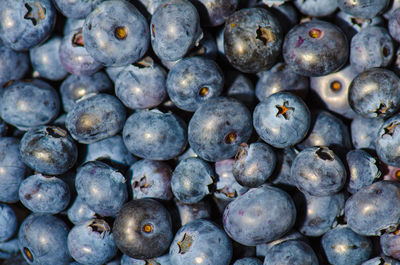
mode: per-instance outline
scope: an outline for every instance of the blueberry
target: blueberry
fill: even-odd
[[[18,238],[15,238],[8,241],[2,242],[0,242],[0,257],[3,261],[2,265],[17,265],[15,264],[21,265],[25,265],[29,264],[25,262],[23,257],[19,254],[21,254],[19,248]],[[18,260],[13,260],[13,258],[15,258],[18,257]],[[17,224],[16,227],[17,229]]]
[[[189,123],[188,133],[189,137],[189,143],[194,152],[207,161],[218,161],[232,157],[235,153],[240,143],[245,142],[249,139],[252,132],[251,115],[248,109],[241,102],[234,99],[224,98],[209,99],[207,103],[200,106],[192,117]]]
[[[218,227],[213,223],[209,221],[200,219],[191,222],[181,227],[174,237],[169,250],[171,264],[175,265],[198,264],[213,264],[226,265],[230,264],[232,253],[232,244],[230,240],[223,230]]]
[[[187,142],[186,123],[173,113],[163,113],[157,110],[145,110],[136,112],[129,117],[124,125],[123,134],[123,139],[126,146],[130,152],[139,157],[147,159],[158,160],[169,160],[183,152]]]
[[[339,70],[347,61],[349,53],[348,41],[342,30],[335,25],[321,20],[315,20],[297,25],[289,31],[284,40],[282,53],[285,61],[293,71],[301,75],[308,76],[323,76]]]
[[[17,230],[18,226],[18,222],[16,214],[14,211],[10,206],[6,204],[0,203],[0,242],[4,242],[10,239],[11,239]],[[0,252],[1,254],[1,249]]]
[[[68,226],[60,219],[52,215],[32,214],[24,220],[19,229],[18,239],[19,241],[19,248],[25,259],[30,264],[42,264],[67,265],[71,259],[67,246],[67,238],[69,231]]]
[[[21,156],[25,164],[37,171],[45,174],[54,175],[58,175],[64,173],[73,167],[77,159],[78,153],[77,147],[72,139],[64,129],[54,126],[41,126],[30,130],[24,134],[23,139],[22,137],[20,148]]]
[[[171,219],[170,214],[164,206],[158,202],[152,199],[139,199],[128,202],[124,205],[119,212],[114,222],[113,230],[115,243],[122,252],[130,257],[138,259],[148,259],[160,256],[166,252],[173,237]]]
[[[132,109],[142,109],[155,107],[162,103],[167,96],[165,80],[166,78],[166,74],[163,68],[154,62],[152,58],[146,56],[146,58],[134,64],[132,64],[124,68],[117,76],[115,80],[115,93],[125,106]]]
[[[6,87],[8,82],[12,80],[17,80],[23,78],[29,68],[29,57],[27,53],[23,52],[19,52],[15,51],[8,47],[4,45],[0,39],[0,87]]]
[[[138,199],[149,197],[150,198],[155,198],[163,200],[168,200],[172,199],[173,195],[171,189],[171,181],[172,169],[167,163],[160,161],[148,160],[140,160],[134,163],[130,168],[129,173],[130,171],[129,177],[132,190],[133,198]]]
[[[269,69],[274,65],[280,53],[283,40],[281,28],[278,21],[272,13],[262,8],[246,8],[235,12],[226,20],[224,32],[224,50],[227,58],[233,67],[243,72],[250,73],[254,73]]]
[[[69,233],[67,242],[69,251],[72,257],[77,261],[83,264],[96,264],[100,265],[110,260],[117,252],[117,248],[114,242],[113,233],[111,233],[111,229],[107,222],[101,219],[96,219],[84,222],[83,222],[74,226]]]
[[[217,97],[221,94],[224,84],[224,77],[222,71],[214,61],[203,57],[193,57],[189,58],[185,58],[172,67],[167,78],[166,85],[169,97],[178,108],[188,111],[194,111],[203,103],[212,98]]]
[[[151,37],[151,45],[156,55],[162,60],[171,61],[175,61],[184,57],[190,50],[192,48],[197,45],[203,35],[200,26],[200,20],[199,15],[195,7],[188,0],[179,0],[177,1],[170,1],[158,6],[152,16],[150,25]]]
[[[76,30],[83,27],[83,26],[85,19],[79,19],[67,18],[64,25],[63,31],[63,35],[67,35],[69,33],[74,30]]]
[[[333,195],[342,189],[346,180],[346,171],[345,167],[340,159],[333,151],[326,147],[311,147],[305,149],[299,153],[293,163],[291,170],[291,175],[295,180],[297,187],[301,190],[315,196],[322,196]]]
[[[362,18],[369,19],[374,17],[383,11],[388,5],[389,1],[387,0],[376,0],[372,1],[366,0],[356,0],[349,2],[345,0],[338,0],[337,3],[340,9],[343,11],[356,17]]]
[[[376,16],[370,19],[366,19],[358,17],[356,17],[342,11],[339,11],[336,15],[334,19],[335,23],[342,29],[348,38],[349,40],[357,33],[362,29],[371,26],[385,26],[386,22],[382,17],[378,16]]]
[[[385,28],[376,26],[370,26],[363,29],[359,32],[351,39],[350,58],[350,63],[353,69],[359,73],[373,67],[384,67],[388,66],[391,61],[394,54],[394,45],[389,33]]]
[[[135,259],[128,256],[124,254],[121,259],[121,265],[153,265],[151,264],[158,265],[171,265],[170,261],[169,256],[168,254],[154,258],[155,259],[145,259],[147,260],[140,259]]]
[[[212,209],[210,203],[206,200],[202,200],[197,203],[186,204],[176,199],[174,201],[176,206],[178,210],[181,223],[182,226],[187,224],[195,220],[200,219],[210,219],[212,214]]]
[[[19,129],[24,130],[49,123],[56,118],[59,112],[60,104],[59,98],[56,90],[44,81],[37,79],[30,79],[28,80],[23,80],[12,83],[2,94],[0,105],[0,111],[2,119],[8,123],[19,128]]]
[[[400,262],[391,258],[384,256],[379,256],[381,257],[376,257],[367,261],[363,262],[362,265],[378,265],[386,263],[392,265],[400,265]],[[391,263],[388,263],[389,262]]]
[[[298,8],[301,13],[308,16],[317,17],[324,17],[329,15],[335,12],[337,8],[337,0],[318,0],[314,1],[306,0],[295,0],[294,5]]]
[[[18,139],[13,137],[0,137],[0,202],[13,203],[19,201],[18,189],[25,176],[28,171],[26,166],[23,162],[19,150],[19,145],[20,143]]]
[[[253,124],[259,136],[267,143],[277,148],[284,148],[292,146],[301,141],[305,137],[311,122],[311,117],[309,109],[302,99],[295,95],[287,92],[278,92],[268,97],[267,101],[259,103],[256,107],[253,114]]]
[[[202,25],[207,26],[215,27],[223,24],[228,16],[232,14],[238,6],[240,0],[197,0],[192,3],[197,7],[200,14]]]
[[[67,215],[68,213],[68,219],[75,225],[88,220],[95,219],[95,212],[90,209],[85,203],[80,196],[77,196],[75,200],[71,206],[68,210]]]
[[[314,265],[318,265],[319,263],[316,255],[312,248],[307,244],[302,241],[296,240],[290,240],[283,242],[272,247],[266,254],[264,262],[264,265],[301,265],[305,264]]]
[[[104,1],[87,16],[82,30],[85,43],[85,47],[88,53],[96,60],[107,66],[123,66],[134,62],[141,58],[147,50],[149,43],[149,33],[148,24],[145,18],[130,2],[123,0]]]
[[[240,101],[245,104],[249,108],[253,108],[256,102],[256,98],[254,90],[254,86],[251,80],[244,75],[238,72],[232,72],[235,74],[228,73],[227,76],[227,83],[226,81],[228,87],[226,91],[226,96],[229,97],[234,98]]]
[[[367,237],[359,235],[354,232],[349,228],[345,226],[340,226],[327,232],[322,238],[321,243],[324,251],[330,264],[337,264],[356,265],[361,263],[369,258],[372,253],[372,244],[371,240]]]
[[[77,19],[82,19],[84,18],[94,9],[101,3],[106,0],[89,0],[91,1],[83,0],[53,0],[54,3],[57,8],[65,17]]]
[[[346,201],[345,208],[345,214],[347,223],[352,230],[358,234],[362,235],[371,236],[381,235],[384,232],[391,232],[395,231],[400,219],[400,184],[390,181],[379,181],[361,189],[354,194]]]
[[[236,262],[232,264],[234,265],[261,265],[263,264],[258,258],[246,257],[248,258],[244,258],[234,261]]]
[[[224,229],[231,238],[244,245],[253,246],[275,240],[287,233],[293,227],[296,217],[296,209],[292,199],[287,193],[280,189],[270,186],[265,185],[257,188],[252,189],[243,195],[237,198],[227,206],[224,212],[223,219]]]
[[[292,164],[296,157],[298,152],[296,149],[292,148],[288,148],[281,150],[277,150],[276,154],[277,160],[275,173],[272,178],[271,182],[275,184],[279,187],[291,187],[296,188],[296,185],[294,180],[291,175],[291,170]]]
[[[400,167],[400,156],[399,152],[396,147],[398,142],[400,141],[398,124],[400,126],[400,116],[396,115],[389,119],[384,122],[379,129],[376,140],[376,151],[378,156],[381,161],[391,166]]]
[[[398,43],[400,40],[400,18],[400,9],[395,9],[389,19],[388,24],[388,30],[392,38],[396,40]]]
[[[227,160],[222,160],[215,163],[215,171],[218,177],[217,181],[215,184],[215,188],[214,197],[220,201],[224,204],[227,204],[248,191],[248,188],[241,185],[237,182],[234,176],[233,172],[235,160],[233,159],[225,159]]]
[[[371,149],[375,149],[375,144],[377,137],[379,129],[385,120],[373,118],[365,118],[361,116],[357,115],[351,122],[351,136],[352,142],[354,147],[358,149],[365,148]]]
[[[48,38],[54,26],[56,19],[56,11],[54,8],[51,0],[39,0],[35,1],[23,0],[3,0],[0,16],[0,37],[7,46],[17,51],[27,50],[39,44]]]
[[[81,143],[92,143],[115,135],[123,128],[126,116],[126,113],[124,108],[120,101],[116,97],[106,94],[96,94],[98,95],[89,94],[88,96],[79,101],[67,115],[66,122],[66,127],[74,139]]]
[[[278,239],[264,244],[260,244],[256,246],[256,253],[258,257],[262,257],[264,258],[270,249],[274,246],[283,242],[290,240],[299,240],[303,241],[308,244],[309,242],[307,238],[303,235],[295,230],[291,230],[290,232]]]
[[[397,229],[395,232],[388,232],[383,234],[380,238],[380,243],[382,250],[385,255],[390,256],[396,259],[400,259],[399,250],[399,233]]]
[[[21,203],[27,208],[34,213],[53,214],[59,213],[65,209],[69,203],[70,199],[70,191],[68,185],[62,180],[58,178],[54,177],[43,176],[42,174],[35,174],[25,179],[21,184],[19,190],[19,195]]]

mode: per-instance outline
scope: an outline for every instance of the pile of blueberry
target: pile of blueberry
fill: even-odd
[[[0,263],[6,265],[118,265],[400,265],[400,47],[400,0],[0,0]]]

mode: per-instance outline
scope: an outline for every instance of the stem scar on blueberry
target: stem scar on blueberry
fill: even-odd
[[[26,258],[31,262],[32,262],[34,261],[33,256],[30,250],[26,247],[24,247],[23,250],[23,252]]]
[[[259,26],[257,30],[256,31],[256,35],[257,33],[256,39],[258,39],[262,41],[265,46],[268,42],[275,41],[276,41],[276,38],[274,34],[272,33],[271,29],[272,28],[268,26],[264,27]]]
[[[285,100],[281,106],[277,105],[275,106],[278,110],[278,111],[276,115],[277,118],[280,115],[282,115],[287,121],[290,117],[290,113],[294,111],[294,109],[293,107],[289,107],[289,102]]]
[[[67,132],[64,130],[60,128],[54,126],[50,126],[46,128],[46,133],[51,136],[57,138],[65,137],[67,136]]]
[[[309,31],[309,36],[314,39],[321,38],[323,34],[321,30],[319,29],[314,28]]]
[[[386,46],[384,46],[382,50],[382,53],[384,57],[386,57],[390,55],[390,49]]]
[[[391,136],[393,135],[395,129],[400,123],[393,122],[391,123],[387,126],[384,129],[384,135],[387,134]]]
[[[231,144],[235,142],[237,138],[237,136],[236,132],[233,131],[229,133],[225,136],[225,143],[227,144]]]
[[[143,224],[142,231],[146,233],[150,233],[154,231],[154,228],[152,224],[145,224],[144,226]]]
[[[145,262],[145,265],[162,265],[153,259],[150,260],[145,260],[146,264]]]
[[[155,37],[155,28],[154,24],[151,25],[152,33],[153,37]]]
[[[27,10],[26,14],[24,15],[24,19],[32,20],[31,21],[34,26],[35,26],[45,18],[46,13],[46,9],[38,2],[33,2],[33,5],[31,5],[27,3],[25,3],[25,7]]]
[[[400,179],[400,170],[397,170],[394,175],[396,179]],[[400,230],[397,231],[400,233]]]
[[[380,103],[379,107],[373,112],[376,113],[377,117],[379,117],[385,114],[388,109],[390,109],[391,105],[390,103],[389,106],[385,106],[387,105],[384,103]]]
[[[72,46],[75,47],[84,47],[84,42],[83,38],[82,29],[81,29],[73,35],[72,40]]]
[[[333,81],[332,81],[330,85],[330,89],[335,92],[337,92],[341,90],[342,88],[343,87],[341,82],[336,80],[335,80]]]
[[[105,221],[101,219],[94,219],[89,225],[89,227],[93,230],[91,231],[98,232],[100,234],[104,234],[105,232],[109,232],[111,230],[109,226],[106,221]]]
[[[204,86],[200,88],[199,92],[199,96],[202,97],[206,97],[209,93],[209,88],[205,86]]]
[[[127,28],[123,26],[119,26],[115,28],[114,33],[115,37],[119,40],[123,40],[126,39],[128,32],[127,33]]]
[[[330,154],[328,150],[324,148],[319,148],[316,152],[316,153],[320,159],[325,160],[333,161],[334,159],[334,157]]]
[[[189,235],[186,233],[185,233],[181,241],[177,242],[177,243],[179,247],[179,252],[180,254],[184,254],[188,252],[193,242],[193,238]]]

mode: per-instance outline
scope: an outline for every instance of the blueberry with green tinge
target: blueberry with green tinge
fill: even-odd
[[[275,240],[287,233],[294,225],[296,217],[296,209],[293,200],[287,193],[280,189],[270,186],[265,185],[257,188],[252,189],[243,195],[237,198],[226,207],[223,216],[223,222],[224,228],[228,235],[234,240],[244,245],[253,246]]]
[[[208,161],[219,161],[234,156],[238,147],[242,142],[246,142],[250,137],[252,132],[251,114],[244,104],[237,100],[229,98],[211,98],[207,103],[200,106],[196,111],[189,122],[188,135],[190,146],[199,157]]]
[[[67,211],[68,219],[75,225],[88,220],[95,219],[95,212],[89,208],[89,206],[82,200],[80,196],[77,196],[75,200]]]
[[[296,240],[289,240],[284,242],[283,242],[272,247],[266,254],[264,262],[264,265],[317,265],[319,264],[318,259],[313,249],[309,245],[302,241]]]
[[[93,161],[83,164],[77,171],[75,182],[75,187],[78,194],[84,202],[93,211],[102,216],[115,216],[120,210],[125,201],[127,200],[128,196],[125,177],[115,169],[99,161]]]
[[[18,80],[24,77],[29,68],[29,57],[28,53],[15,51],[8,47],[0,40],[0,87],[6,87],[8,82],[12,80]]]
[[[213,264],[224,265],[229,265],[232,257],[232,245],[231,241],[224,231],[218,227],[213,223],[209,221],[200,219],[189,223],[180,228],[176,234],[171,244],[169,251],[171,264],[176,265],[196,264],[203,265]]]
[[[278,92],[285,91],[293,93],[303,98],[307,96],[309,88],[309,78],[299,75],[292,71],[288,65],[284,63],[277,63],[272,69],[258,73],[259,80],[257,81],[255,93],[259,101],[266,101],[269,96],[273,94]]]
[[[215,186],[214,197],[224,204],[227,204],[248,191],[248,187],[243,186],[238,183],[235,178],[233,174],[233,167],[235,162],[234,159],[225,159],[227,160],[222,160],[215,163],[215,171],[217,175],[217,180]]]
[[[14,235],[17,230],[18,226],[18,222],[16,214],[14,210],[8,204],[0,203],[0,242],[4,242],[10,239]],[[2,258],[1,255],[1,249],[0,252],[0,258]]]
[[[197,203],[187,204],[180,201],[176,199],[174,199],[175,205],[178,210],[181,223],[182,226],[187,224],[195,220],[200,219],[211,219],[212,214],[212,210],[211,205],[208,200],[202,200]]]
[[[363,29],[355,35],[353,37],[351,40],[350,53],[350,62],[351,66],[355,71],[359,73],[364,71],[370,68],[377,67],[386,67],[391,62],[395,52],[394,48],[394,44],[386,28],[377,26],[370,26]]]
[[[337,0],[337,3],[340,9],[345,12],[359,18],[371,19],[380,13],[388,6],[389,2],[388,0],[354,0],[350,1],[346,0]]]
[[[20,148],[21,156],[25,164],[26,164],[33,169],[38,172],[50,175],[58,175],[66,172],[73,167],[77,160],[78,152],[77,146],[73,140],[64,129],[54,126],[41,126],[30,130],[25,133],[21,141]]]
[[[292,146],[304,139],[310,127],[311,121],[311,115],[307,106],[301,98],[289,92],[280,92],[270,95],[267,100],[258,104],[255,109],[253,115],[253,125],[259,136],[267,143],[277,148],[284,148]]]
[[[168,160],[173,158],[182,153],[186,146],[187,140],[187,127],[184,121],[171,112],[163,113],[155,109],[153,110],[145,110],[137,111],[128,118],[124,126],[123,133],[123,139],[126,146],[130,152],[139,157],[154,160]]]
[[[181,109],[194,112],[199,106],[208,100],[219,96],[223,90],[224,82],[224,76],[221,69],[215,61],[202,57],[192,57],[183,59],[173,66],[169,72],[166,82],[166,85],[169,97],[176,106]]]
[[[371,68],[357,75],[350,84],[348,98],[351,108],[360,115],[366,118],[386,118],[392,115],[398,111],[400,107],[400,79],[396,74],[389,70],[381,68]]]
[[[356,149],[360,149],[364,148],[371,149],[375,149],[375,142],[376,142],[379,129],[384,122],[384,119],[369,118],[365,118],[361,116],[357,115],[352,121],[350,126],[351,132],[351,137],[353,145]]]
[[[349,47],[347,39],[342,30],[335,25],[321,20],[314,20],[312,21],[303,23],[296,26],[289,31],[284,40],[282,53],[285,61],[292,70],[300,75],[309,76],[323,76],[339,70],[347,61],[349,53]]]
[[[400,134],[399,136],[400,130],[400,115],[397,114],[384,122],[379,129],[376,140],[376,152],[380,160],[388,165],[396,167],[400,167],[400,150],[398,149],[398,145],[400,141]]]
[[[339,226],[329,231],[322,237],[321,244],[327,258],[330,264],[336,264],[357,265],[367,260],[371,256],[373,247],[372,242],[369,238],[355,233],[351,229],[346,226]]]
[[[95,95],[91,94],[79,101],[67,115],[66,122],[66,126],[69,132],[74,139],[81,143],[85,143],[86,144],[101,140],[115,135],[123,128],[126,117],[126,112],[124,107],[120,101],[116,97],[106,94],[99,94]]]
[[[312,1],[308,0],[295,0],[294,5],[298,8],[301,13],[308,16],[317,17],[324,17],[330,15],[336,11],[337,7],[337,0],[316,0]]]
[[[123,66],[134,62],[141,58],[146,52],[149,45],[149,33],[148,24],[145,18],[136,8],[133,4],[125,0],[104,1],[96,7],[86,18],[82,30],[86,50],[95,60],[107,66]]]
[[[274,65],[280,53],[283,40],[283,34],[279,22],[272,13],[262,8],[248,8],[237,11],[229,16],[225,24],[224,35],[224,49],[226,57],[233,67],[243,72],[250,73],[254,73],[269,69]]]
[[[35,213],[50,214],[55,214],[59,213],[65,209],[68,205],[71,197],[69,188],[67,184],[62,179],[55,177],[51,177],[45,176],[41,174],[35,174],[25,179],[21,184],[19,188],[19,195],[21,203],[27,208],[31,211]]]
[[[37,264],[68,265],[71,259],[67,246],[67,238],[69,231],[68,226],[60,219],[52,215],[32,214],[25,218],[19,229],[18,237],[20,250],[23,256],[28,263],[29,264]]]
[[[384,232],[391,232],[395,231],[400,221],[400,184],[392,181],[379,181],[361,189],[354,194],[346,201],[345,208],[345,215],[347,223],[352,230],[358,234],[368,236],[379,236]]]
[[[165,253],[168,249],[173,237],[171,219],[170,215],[166,208],[160,203],[152,199],[139,199],[128,202],[124,205],[119,212],[114,222],[113,229],[114,239],[117,246],[122,252],[130,257],[138,259],[148,259],[160,256]]]
[[[331,150],[326,147],[309,147],[299,153],[293,163],[291,170],[291,175],[294,179],[297,187],[302,191],[306,192],[314,196],[325,196],[332,195],[340,191],[344,186],[346,179],[346,169],[339,157]]]
[[[233,174],[238,183],[244,186],[249,187],[256,187],[262,185],[272,174],[275,168],[276,162],[276,157],[275,153],[271,147],[266,144],[262,143],[253,143],[249,145],[244,143],[239,146],[237,153],[235,157],[235,162],[233,166]]]

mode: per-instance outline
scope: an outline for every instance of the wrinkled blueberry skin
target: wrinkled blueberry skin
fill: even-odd
[[[342,151],[350,149],[351,145],[350,141],[350,137],[347,126],[343,122],[342,120],[336,117],[330,113],[326,111],[320,111],[316,110],[318,111],[313,111],[313,121],[312,128],[307,136],[297,147],[302,150],[309,147],[320,146],[326,146],[336,151]]]
[[[365,151],[361,150],[352,150],[346,154],[346,158],[349,169],[350,176],[349,177],[349,181],[347,189],[352,194],[356,192],[362,188],[369,186],[371,184],[381,176],[381,172],[379,170],[378,165],[378,161]]]
[[[0,242],[4,242],[8,240],[14,235],[17,230],[18,226],[18,222],[17,217],[14,211],[10,206],[6,204],[0,203]],[[1,255],[1,250],[0,253]]]
[[[350,229],[346,226],[340,226],[327,232],[322,238],[321,243],[324,251],[330,264],[338,264],[355,265],[360,264],[365,261],[371,256],[372,252],[372,244],[371,240],[367,237],[357,234]]]
[[[314,196],[325,196],[332,195],[341,190],[345,183],[346,179],[346,169],[339,157],[331,150],[326,147],[311,147],[305,149],[299,153],[293,163],[291,170],[291,175],[295,180],[297,186],[300,190],[308,193]]]
[[[258,258],[246,257],[248,258],[244,258],[234,261],[236,262],[232,264],[234,265],[261,265],[263,264]]]
[[[78,100],[87,95],[93,93],[100,93],[110,91],[112,90],[112,83],[104,72],[98,72],[90,76],[86,75],[69,75],[61,84],[60,89],[60,93],[64,110],[67,112],[71,111],[76,104]]]
[[[79,19],[83,19],[94,9],[101,3],[106,0],[88,0],[90,1],[84,0],[53,0],[54,4],[59,11],[66,17],[68,18]]]
[[[35,213],[52,214],[59,213],[66,208],[69,203],[70,199],[70,191],[68,185],[62,180],[58,178],[54,177],[47,177],[40,174],[35,174],[25,179],[21,184],[19,190],[19,197],[22,204],[31,211]]]
[[[144,159],[136,162],[130,167],[129,172],[128,179],[130,179],[131,188],[132,188],[133,199],[139,199],[148,197],[151,198],[155,198],[163,200],[168,200],[172,199],[173,195],[171,189],[171,181],[172,169],[167,163],[160,161],[148,160]]]
[[[18,139],[13,137],[0,137],[0,202],[13,203],[18,201],[19,199],[18,191],[20,184],[23,180],[27,171],[28,171],[26,166],[23,162],[19,151],[19,147],[20,143]]]
[[[128,256],[124,254],[121,259],[121,265],[145,265],[152,264],[159,265],[157,264],[164,265],[171,265],[169,256],[168,254],[152,259],[148,259],[144,260],[140,259],[135,259]]]
[[[145,53],[149,45],[149,33],[148,24],[145,18],[130,2],[123,0],[115,0],[113,1],[107,1],[102,3],[87,16],[83,28],[83,34],[85,42],[85,47],[89,54],[96,60],[107,66],[123,66],[134,62],[141,58]],[[117,29],[122,29],[122,36],[118,36]]]
[[[84,202],[84,203],[88,205],[91,210],[103,216],[113,216],[117,214],[125,201],[127,200],[128,194],[124,176],[120,173],[108,165],[98,161],[94,161],[86,163],[79,168],[76,176],[75,183],[76,190],[78,194]]]
[[[87,221],[95,218],[95,212],[90,209],[81,198],[80,196],[77,196],[75,200],[71,206],[68,210],[67,215],[68,213],[68,219],[75,225],[85,221]]]
[[[222,160],[215,163],[215,171],[218,177],[217,181],[215,184],[215,188],[214,197],[220,200],[225,206],[232,201],[237,197],[247,192],[248,188],[241,185],[237,182],[233,174],[234,159],[225,159],[227,160]]]
[[[185,58],[172,67],[167,78],[166,85],[169,97],[176,106],[181,109],[194,112],[200,105],[211,98],[217,97],[221,94],[224,84],[224,76],[221,69],[219,67],[213,60],[201,57],[192,57],[190,58]]]
[[[86,155],[84,159],[84,162],[97,160],[105,162],[114,167],[123,169],[128,167],[137,160],[132,155],[127,149],[120,135],[116,135],[93,143],[86,145]]]
[[[196,264],[207,265],[215,264],[224,265],[229,265],[232,257],[232,245],[231,241],[224,231],[211,222],[206,220],[199,219],[189,223],[180,228],[176,234],[171,244],[169,252],[171,264],[176,265]]]
[[[223,217],[223,221],[224,229],[231,238],[244,245],[253,246],[275,240],[287,233],[293,227],[296,217],[296,209],[292,198],[284,191],[271,186],[266,185],[252,189],[229,204],[225,209]]]
[[[167,61],[175,61],[184,57],[189,52],[192,47],[196,46],[202,37],[202,31],[200,27],[200,20],[199,15],[195,7],[188,0],[173,0],[158,6],[151,19],[150,27],[151,37],[151,44],[154,51],[158,58]]]
[[[21,141],[20,148],[21,156],[25,164],[27,165],[36,171],[50,175],[58,175],[64,173],[74,166],[78,155],[78,150],[72,138],[68,135],[66,131],[58,127],[52,126],[41,126],[30,130],[25,133]]]
[[[351,130],[351,137],[353,145],[356,149],[366,148],[369,149],[375,149],[375,144],[377,137],[379,129],[382,125],[384,123],[384,119],[367,118],[357,115],[352,121],[350,126]]]
[[[157,110],[144,110],[136,112],[129,117],[124,125],[123,134],[123,139],[126,146],[130,152],[139,157],[154,160],[169,160],[180,154],[185,148],[187,141],[187,127],[183,120],[174,114],[170,113],[163,113]]]
[[[71,259],[67,246],[67,237],[69,232],[69,228],[63,221],[56,217],[51,215],[32,214],[24,220],[19,229],[18,237],[20,250],[28,264],[44,264],[67,265]]]
[[[239,3],[239,0],[196,0],[192,2],[196,7],[199,12],[202,24],[202,25],[207,26],[215,27],[223,24],[228,16],[232,14],[236,9]]]
[[[55,81],[64,79],[68,73],[61,64],[59,56],[59,48],[62,41],[62,37],[53,37],[45,43],[39,46],[30,49],[30,59],[33,67],[40,77]]]
[[[306,1],[300,0],[295,0],[294,5],[298,8],[301,13],[308,16],[317,17],[324,17],[329,15],[335,12],[337,8],[337,1],[335,0],[319,0],[315,1],[305,0]]]
[[[238,183],[244,186],[249,187],[257,187],[265,183],[267,179],[271,176],[275,168],[276,162],[276,156],[272,148],[267,145],[263,143],[253,143],[249,145],[243,143],[239,148],[237,153],[235,157],[235,162],[233,166],[233,174]]]
[[[265,259],[263,265],[301,265],[305,264],[314,265],[319,265],[318,259],[313,249],[307,244],[302,241],[296,240],[289,240],[284,242],[283,242],[274,246],[266,253]]]
[[[363,29],[354,36],[351,40],[350,55],[350,63],[352,67],[355,71],[359,73],[373,67],[386,67],[391,62],[395,52],[394,45],[389,33],[386,28],[375,26],[370,26]]]
[[[379,129],[376,140],[376,152],[380,160],[388,165],[396,167],[400,167],[400,151],[397,147],[400,140],[400,127],[397,125],[400,125],[400,115],[396,115],[391,118],[387,120],[383,123]]]
[[[91,75],[95,73],[100,70],[103,66],[100,62],[96,61],[87,51],[85,48],[85,44],[82,33],[82,28],[80,27],[71,31],[64,35],[59,50],[60,63],[61,63],[65,70],[72,74],[77,75]]]
[[[275,93],[283,91],[287,91],[295,94],[303,98],[307,96],[309,88],[309,78],[299,75],[292,71],[288,65],[284,63],[276,63],[271,70],[265,71],[259,73],[259,80],[257,81],[255,93],[259,101],[263,102],[266,101],[269,96]]]
[[[17,52],[6,46],[0,41],[0,87],[3,87],[8,81],[13,80],[18,80],[24,77],[25,74],[29,68],[29,57],[27,53],[23,52]]]
[[[256,246],[256,256],[259,257],[265,257],[269,250],[274,246],[283,242],[290,240],[300,240],[306,242],[304,243],[308,243],[308,239],[300,233],[295,230],[291,230],[290,232],[278,239],[265,244],[260,244]]]
[[[376,257],[367,261],[363,262],[362,265],[378,265],[386,263],[390,265],[400,265],[400,262],[391,258],[384,256],[379,256],[381,257]]]
[[[115,135],[123,128],[126,117],[125,109],[121,103],[116,97],[106,94],[98,94],[86,98],[79,101],[67,115],[66,122],[66,127],[74,139],[81,143],[92,143]]]
[[[359,18],[371,19],[380,13],[388,6],[389,2],[388,0],[368,1],[370,0],[356,0],[352,1],[344,0],[338,0],[337,3],[340,9],[345,12]]]
[[[163,68],[157,64],[149,57],[135,64],[130,65],[124,68],[117,76],[115,83],[115,93],[117,96],[126,107],[133,109],[139,109],[152,108],[157,106],[163,102],[167,95],[165,82],[166,74]]]
[[[322,101],[327,109],[343,116],[350,119],[355,118],[356,114],[351,108],[348,101],[348,93],[350,84],[357,74],[351,66],[347,66],[340,71],[333,73],[329,74],[325,76],[319,77],[314,77],[310,78],[310,87],[318,96]]]
[[[39,44],[48,38],[55,24],[56,18],[56,11],[53,6],[51,0],[39,0],[34,2],[26,0],[2,0],[2,8],[0,12],[0,37],[3,41],[5,45],[17,51],[27,50]]]
[[[293,71],[301,75],[308,76],[323,76],[339,70],[347,61],[349,53],[349,47],[347,39],[342,30],[335,25],[324,21],[316,20],[307,22],[294,26],[285,37],[282,53],[285,61]]]
[[[111,233],[111,229],[107,222],[101,219],[94,219],[79,224],[73,227],[69,233],[67,242],[69,251],[72,257],[78,262],[85,264],[96,264],[100,265],[112,259],[112,258],[117,252],[117,248],[114,242],[113,234]]]
[[[55,89],[45,82],[38,79],[31,80],[23,80],[12,83],[2,94],[0,105],[1,118],[8,123],[22,130],[26,130],[30,128],[46,124],[55,119],[59,112],[60,106],[59,97]]]
[[[381,235],[382,231],[389,232],[395,231],[400,219],[400,183],[389,181],[379,181],[359,190],[346,201],[345,208],[345,214],[347,223],[352,230],[358,234],[362,235],[371,236]]]
[[[398,111],[400,107],[400,80],[398,76],[390,70],[379,68],[372,68],[361,73],[354,78],[349,88],[348,100],[351,107],[356,113],[366,118],[373,118],[377,117],[382,118],[386,118],[392,115]]]
[[[206,162],[199,158],[192,157],[182,160],[176,167],[172,175],[171,180],[171,185],[172,191],[176,198],[181,201],[185,203],[197,203],[207,195],[210,193],[209,185],[213,184],[215,175],[210,165]]]
[[[229,16],[225,24],[224,35],[224,50],[226,57],[233,67],[245,73],[254,73],[269,69],[274,65],[280,53],[283,40],[283,33],[277,19],[274,15],[265,9],[261,8],[247,8],[237,11]]]
[[[240,101],[245,104],[248,108],[252,108],[255,104],[256,100],[256,98],[254,90],[254,86],[251,80],[249,79],[243,74],[236,72],[236,75],[232,76],[228,73],[227,79],[228,87],[225,94],[228,97],[234,98]]]
[[[124,205],[119,212],[114,222],[113,230],[115,243],[122,252],[130,257],[138,259],[148,259],[160,256],[166,252],[173,237],[172,228],[171,217],[167,209],[160,203],[152,199],[139,199],[128,202]],[[147,233],[145,229],[150,226],[151,228]]]
[[[206,104],[201,105],[196,111],[192,117],[189,123],[188,133],[190,146],[194,151],[200,157],[208,161],[218,161],[232,157],[235,153],[240,143],[245,142],[250,138],[252,131],[251,114],[244,104],[239,101],[234,99],[221,97],[208,100]]]
[[[400,42],[400,9],[396,9],[392,14],[389,19],[388,22],[388,30],[392,38],[396,40],[398,42]]]
[[[182,226],[187,224],[195,220],[200,219],[210,219],[212,214],[212,209],[210,203],[206,200],[202,200],[197,203],[191,204],[187,204],[175,199],[174,201],[176,206],[178,210],[181,223]]]
[[[345,197],[343,193],[339,193],[332,195],[320,197],[314,196],[304,193],[305,203],[301,205],[300,200],[294,199],[295,202],[299,202],[298,209],[298,213],[300,213],[298,217],[299,221],[299,230],[303,235],[308,236],[315,237],[320,236],[324,234],[337,225],[337,218],[344,214]]]
[[[279,92],[268,97],[266,101],[258,104],[255,109],[253,115],[253,125],[259,136],[267,143],[277,148],[284,148],[292,146],[301,141],[306,135],[311,123],[311,115],[307,106],[301,98],[288,92]]]

